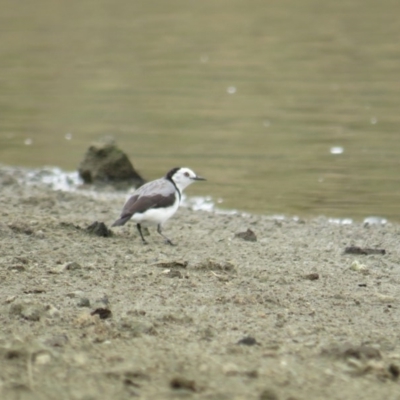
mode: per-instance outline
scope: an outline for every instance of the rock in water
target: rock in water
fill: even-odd
[[[88,148],[84,157],[79,166],[78,171],[80,176],[86,184],[98,182],[111,183],[117,183],[126,182],[135,186],[138,186],[144,183],[144,179],[136,172],[132,164],[124,152],[117,147],[112,141],[95,143]]]

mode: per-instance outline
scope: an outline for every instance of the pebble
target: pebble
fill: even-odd
[[[192,380],[182,377],[176,377],[171,379],[170,383],[170,387],[173,389],[184,389],[196,392],[196,385],[194,380]]]
[[[238,341],[237,344],[242,345],[252,346],[257,344],[258,346],[259,344],[254,337],[248,336],[246,336]]]
[[[67,270],[71,271],[80,269],[82,268],[80,264],[76,262],[70,262],[66,264],[65,264],[64,268]]]
[[[79,307],[90,307],[90,301],[89,299],[85,297],[82,297],[78,300],[77,305]]]
[[[241,232],[235,234],[235,237],[240,238],[246,241],[255,242],[257,241],[257,237],[255,233],[250,229],[247,229],[247,231]]]
[[[42,365],[43,365],[47,364],[51,362],[51,355],[48,353],[40,353],[36,355],[34,360],[35,364]]]

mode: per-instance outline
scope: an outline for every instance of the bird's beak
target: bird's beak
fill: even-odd
[[[206,181],[206,179],[200,176],[196,176],[192,178],[192,180],[201,181]]]

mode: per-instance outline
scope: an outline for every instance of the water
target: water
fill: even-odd
[[[399,177],[400,77],[400,26],[398,22],[400,2],[392,0],[340,0],[333,2],[284,0],[267,2],[259,0],[185,1],[94,1],[88,0],[19,2],[2,0],[0,55],[0,160],[1,164],[31,167],[54,166],[73,172],[91,142],[106,135],[112,135],[147,179],[157,178],[174,166],[188,166],[208,178],[207,184],[190,186],[187,193],[195,196],[210,195],[220,207],[257,213],[361,219],[370,216],[379,216],[398,222]]]

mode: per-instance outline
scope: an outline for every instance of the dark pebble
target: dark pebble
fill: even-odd
[[[237,344],[241,345],[245,345],[250,346],[257,345],[259,344],[254,337],[248,336],[246,336],[238,341]]]
[[[257,240],[257,238],[255,234],[251,229],[247,229],[247,231],[243,232],[236,233],[235,236],[235,237],[240,238],[246,241],[256,242]]]
[[[390,374],[392,375],[393,379],[398,379],[398,378],[400,374],[400,369],[397,365],[393,364],[390,364],[388,369]]]
[[[101,222],[96,221],[86,228],[87,232],[94,235],[102,237],[108,237],[112,236],[112,231],[102,222]]]
[[[190,390],[195,392],[196,390],[195,382],[194,380],[190,380],[183,377],[176,377],[170,380],[170,387],[173,389],[183,389]]]
[[[90,314],[93,315],[99,315],[100,319],[107,319],[111,317],[112,315],[112,311],[106,308],[97,308]]]
[[[305,275],[304,278],[312,281],[320,279],[319,278],[319,274],[317,273],[312,273]]]
[[[346,247],[344,253],[347,254],[365,255],[378,254],[385,255],[387,250],[383,249],[362,248],[361,247],[353,246],[348,246],[350,247]]]

